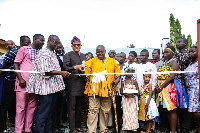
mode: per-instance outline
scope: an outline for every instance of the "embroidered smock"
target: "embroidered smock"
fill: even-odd
[[[85,65],[87,65],[87,70],[86,68],[85,74],[90,74],[102,72],[102,71],[107,70],[107,73],[121,73],[120,68],[114,59],[113,59],[109,57],[105,57],[105,58],[104,62],[100,60],[96,57],[91,59],[86,62],[85,61]],[[111,84],[116,78],[120,76],[121,75],[114,75],[116,74],[110,75],[111,74],[107,75],[106,76],[106,80],[103,82],[97,83],[94,85],[95,87],[95,95],[102,97],[109,97],[109,90],[113,89]],[[87,77],[87,82],[86,84],[84,93],[88,95],[89,96],[93,96],[94,92],[93,93],[93,85],[92,80],[94,76],[92,75],[88,76]]]
[[[34,64],[33,71],[41,72],[39,73],[31,73],[30,76],[28,84],[26,90],[26,92],[31,93],[33,93],[41,95],[46,95],[60,91],[65,89],[65,86],[63,81],[63,77],[60,75],[48,76],[44,76],[45,72],[57,71],[61,71],[61,69],[55,53],[46,48],[41,50],[40,50],[36,56],[36,58]]]

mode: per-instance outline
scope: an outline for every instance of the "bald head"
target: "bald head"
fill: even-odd
[[[15,47],[15,43],[11,40],[9,40],[5,42],[5,48],[9,49],[10,50],[14,48]]]
[[[102,45],[98,45],[96,48],[96,50],[100,48],[104,50],[105,50],[105,47]]]
[[[98,45],[96,48],[96,54],[98,58],[98,59],[103,60],[105,59],[105,55],[106,51],[104,46],[102,45]]]

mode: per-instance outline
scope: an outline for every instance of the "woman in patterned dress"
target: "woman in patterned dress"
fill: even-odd
[[[134,75],[127,75],[125,80],[123,81],[122,82],[122,89],[120,90],[122,95],[124,95],[124,99],[122,100],[123,116],[123,126],[122,130],[124,130],[128,133],[132,131],[135,132],[137,132],[137,128],[139,128],[139,125],[137,117],[138,116],[137,105],[136,100],[134,94],[138,94],[137,93],[131,94],[124,93],[124,90],[129,89],[134,89],[138,90],[139,89],[136,81],[132,79],[132,76]],[[133,65],[130,65],[129,67],[125,69],[125,72],[129,73],[133,73],[134,71],[134,67],[130,67]]]
[[[199,84],[198,67],[198,59],[197,48],[198,47],[194,46],[190,48],[189,52],[189,56],[192,62],[191,63],[185,70],[188,71],[196,71],[193,73],[185,73],[185,77],[186,85],[188,91],[189,103],[188,111],[193,113],[194,117],[196,120],[198,128],[198,132],[200,132],[200,108],[199,91]]]
[[[174,82],[175,76],[175,74],[171,73],[172,74],[164,75],[159,75],[158,78],[158,83],[159,87],[157,87],[157,92],[162,92],[159,95],[159,101],[163,108],[167,108],[168,112],[168,117],[170,125],[171,131],[173,133],[175,133],[176,132],[177,120],[176,104],[175,103],[176,100],[170,100],[173,99],[176,97],[176,94],[173,93],[177,91],[174,91],[174,90],[169,93],[168,88],[169,84]],[[163,65],[162,71],[170,71],[172,68],[174,71],[179,70],[179,66],[173,57],[175,52],[175,48],[172,46],[168,46],[164,51],[164,61],[165,63]],[[174,96],[174,98],[170,97],[173,96]],[[160,69],[159,71],[161,71]]]
[[[176,113],[177,107],[182,108],[187,108],[188,103],[187,102],[187,96],[185,91],[176,77],[176,75],[175,73],[172,73],[168,74],[159,74],[158,77],[158,85],[156,88],[157,92],[161,92],[159,95],[157,103],[158,102],[164,107],[162,108],[167,108],[168,112],[168,117],[171,129],[171,133],[175,133],[176,132],[177,120],[177,111]],[[179,66],[178,64],[173,57],[175,52],[175,48],[172,46],[167,46],[164,51],[164,63],[162,69],[158,70],[161,71],[171,71],[171,70],[175,71],[179,70]]]
[[[145,74],[143,75],[144,83],[141,87],[140,92],[139,108],[138,117],[138,119],[142,121],[145,121],[146,131],[148,133],[152,132],[151,131],[152,123],[152,119],[150,119],[148,113],[147,115],[148,109],[152,95],[152,87],[149,83],[151,78],[151,74]]]

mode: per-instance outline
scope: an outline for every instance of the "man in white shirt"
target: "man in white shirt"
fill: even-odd
[[[154,64],[150,62],[148,62],[149,53],[148,50],[144,49],[140,52],[141,63],[136,65],[136,69],[135,71],[136,73],[147,72],[157,72],[157,70],[155,64]],[[150,83],[152,86],[152,90],[153,94],[152,97],[155,98],[155,92],[154,94],[155,87],[157,83],[157,75],[155,74],[151,74],[151,78]],[[143,74],[136,74],[136,77],[139,88],[140,89],[144,82],[143,79]]]

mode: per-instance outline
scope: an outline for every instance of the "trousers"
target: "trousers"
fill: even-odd
[[[84,101],[84,95],[82,96],[69,96],[69,108],[68,112],[69,116],[69,127],[71,131],[76,129],[77,128],[81,128],[81,122],[82,112],[82,108]]]
[[[88,133],[96,133],[97,123],[98,119],[98,115],[99,113],[99,118],[100,118],[99,122],[100,126],[100,133],[104,133],[107,129],[107,120],[109,112],[111,108],[112,102],[110,97],[95,97],[95,98],[91,96],[89,98],[89,108],[88,117],[87,121]]]
[[[9,106],[13,103],[11,102],[15,101],[15,97],[16,97],[14,89],[15,87],[15,81],[5,81],[4,86],[4,98],[0,107],[0,132],[2,132],[7,129],[6,120],[7,122],[7,113]]]
[[[21,92],[16,92],[16,109],[15,126],[15,133],[22,133],[24,124],[24,120],[25,122],[25,130],[23,131],[27,132],[31,132],[31,128],[33,121],[33,117],[36,106],[37,100],[37,95],[33,94],[25,93],[27,92],[23,92],[19,91]]]
[[[53,94],[43,95],[39,95],[38,99],[39,99],[38,103],[38,107],[36,108],[38,108],[37,112],[36,121],[35,132],[38,133],[52,133],[52,116],[54,109],[55,105],[56,97],[55,93],[51,93]]]

